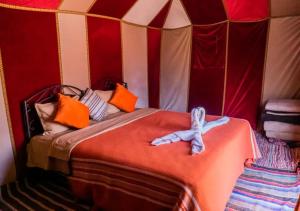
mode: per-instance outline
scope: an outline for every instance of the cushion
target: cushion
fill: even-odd
[[[36,111],[38,115],[44,131],[43,135],[49,135],[54,134],[65,131],[69,129],[70,128],[61,124],[57,123],[54,122],[54,118],[56,113],[57,107],[57,103],[50,103],[40,104],[36,103],[35,106]]]
[[[113,94],[114,91],[108,90],[110,91],[96,90],[95,91],[95,92],[100,98],[106,102],[107,102],[112,98]],[[119,112],[121,111],[116,107],[113,105],[109,103],[108,104],[105,116]]]
[[[135,109],[135,105],[137,101],[138,97],[136,96],[120,84],[117,84],[115,92],[112,98],[109,102],[110,103],[120,109],[126,112],[133,112]]]
[[[83,128],[89,125],[89,108],[80,102],[71,98],[72,97],[61,95],[63,94],[58,94],[59,97],[58,102],[58,107],[56,115],[54,119],[54,121],[71,127],[78,128]]]
[[[87,106],[89,108],[89,112],[90,116],[93,120],[95,120],[99,121],[104,118],[107,109],[107,105],[109,105],[103,100],[92,90],[88,88],[85,93],[83,97],[81,98],[80,102]]]

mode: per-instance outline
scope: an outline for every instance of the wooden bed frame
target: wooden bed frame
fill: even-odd
[[[85,91],[78,88],[74,86],[68,85],[55,85],[51,86],[41,90],[29,98],[23,101],[22,106],[22,112],[25,131],[25,135],[26,141],[27,142],[35,135],[41,134],[43,131],[43,129],[38,116],[35,109],[34,104],[37,103],[45,103],[57,101],[57,94],[60,93],[71,96],[79,96],[79,97],[83,96],[83,95]]]

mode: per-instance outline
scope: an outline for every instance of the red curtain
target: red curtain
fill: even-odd
[[[60,83],[60,74],[58,53],[58,49],[55,13],[23,11],[19,10],[0,8],[0,44],[1,48],[4,72],[6,89],[15,145],[17,153],[25,146],[24,141],[24,134],[21,110],[21,106],[22,101],[42,89],[51,85]]]
[[[104,89],[105,81],[109,79],[118,82],[122,82],[122,61],[121,38],[121,33],[120,22],[115,20],[105,19],[94,17],[87,17],[88,27],[89,51],[90,68],[90,72],[91,88],[96,89]]]
[[[246,23],[230,23],[229,34],[229,41],[228,64],[226,89],[226,93],[224,113],[227,115],[247,119],[251,124],[254,129],[256,127],[257,119],[259,113],[259,109],[262,87],[262,82],[264,66],[265,51],[268,21],[260,21],[262,22]]]
[[[225,65],[226,43],[226,39],[227,23],[220,23],[222,24],[207,26],[194,26],[193,29],[192,52],[192,60],[190,78],[189,106],[189,110],[197,106],[203,106],[209,114],[221,115],[222,111],[222,105],[223,97]]]
[[[160,70],[160,51],[161,41],[160,43],[161,37],[161,30],[148,28],[147,34],[148,36],[148,83],[149,107],[159,108],[159,96]]]

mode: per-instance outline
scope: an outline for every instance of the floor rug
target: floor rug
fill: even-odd
[[[293,172],[284,171],[280,170],[274,170],[263,167],[254,166],[250,168],[245,168],[244,172],[238,179],[231,196],[229,202],[227,203],[226,210],[250,211],[259,210],[263,211],[272,210],[272,211],[276,210],[281,211],[285,210],[287,211],[291,210],[292,211],[296,209],[297,203],[299,199],[300,191],[300,181],[297,174]]]
[[[50,210],[71,210],[90,210],[90,206],[81,202],[78,202],[72,195],[72,194],[68,188],[67,182],[65,182],[63,177],[56,175],[54,176],[51,174],[38,179],[36,178],[25,178],[24,180],[15,182],[5,185],[0,188],[0,210],[6,211],[11,210],[35,210],[39,211]]]

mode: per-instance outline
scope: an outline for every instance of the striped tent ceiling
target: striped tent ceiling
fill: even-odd
[[[221,22],[226,20],[237,21],[254,21],[270,17],[289,16],[300,15],[300,0],[239,0],[240,1],[232,0],[121,0],[33,0],[0,0],[0,3],[14,6],[35,8],[42,9],[49,9],[61,11],[68,11],[82,13],[87,13],[93,15],[110,17],[139,25],[156,27],[161,28],[178,28],[192,24],[197,25],[203,25]]]

